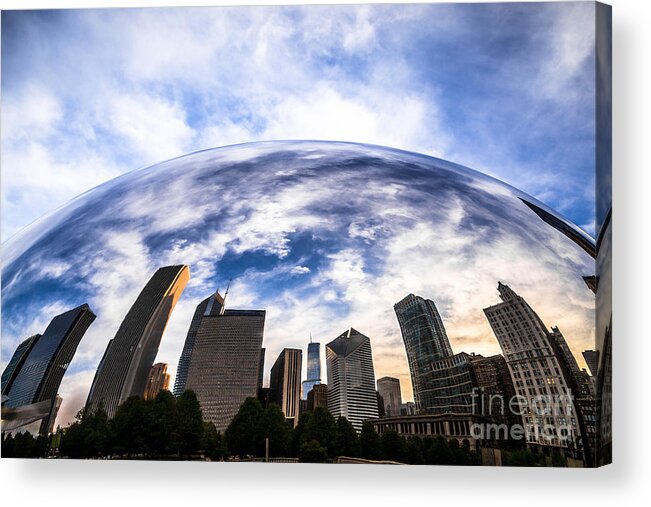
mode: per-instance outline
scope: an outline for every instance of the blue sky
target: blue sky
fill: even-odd
[[[2,241],[29,223],[98,184],[126,172],[195,150],[249,141],[279,139],[313,139],[359,141],[427,153],[468,166],[498,178],[540,199],[592,233],[594,228],[594,16],[592,3],[552,3],[544,4],[472,4],[91,10],[3,12],[2,22]]]

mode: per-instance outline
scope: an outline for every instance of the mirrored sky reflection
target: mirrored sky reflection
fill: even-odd
[[[64,401],[58,423],[67,423],[84,402],[101,354],[144,284],[159,266],[183,263],[190,265],[191,279],[169,322],[157,359],[168,363],[173,377],[193,310],[201,300],[232,278],[227,307],[267,309],[264,344],[267,348],[266,375],[282,347],[306,347],[311,332],[316,342],[328,343],[351,325],[372,339],[376,376],[399,376],[405,400],[412,398],[408,367],[393,304],[410,292],[433,299],[441,312],[454,351],[490,354],[501,352],[481,309],[498,302],[497,280],[505,282],[526,299],[548,326],[559,325],[581,365],[580,351],[593,347],[594,298],[580,276],[594,273],[594,261],[574,243],[541,220],[517,198],[526,194],[479,173],[427,156],[361,144],[313,142],[268,142],[233,146],[196,153],[121,176],[86,193],[14,236],[3,245],[2,290],[2,360],[5,365],[17,343],[34,332],[42,332],[52,316],[87,301],[99,317],[84,337],[60,389]]]

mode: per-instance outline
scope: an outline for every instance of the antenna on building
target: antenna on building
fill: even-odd
[[[312,343],[312,334],[310,330],[310,343]]]
[[[228,282],[224,297],[223,298],[222,309],[221,307],[220,315],[223,315],[225,310],[225,304],[226,300],[229,290],[232,279],[231,277]]]

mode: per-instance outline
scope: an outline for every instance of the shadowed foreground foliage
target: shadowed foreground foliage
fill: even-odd
[[[139,459],[209,459],[213,460],[236,459],[264,459],[267,439],[270,457],[296,458],[301,462],[321,463],[334,461],[341,456],[415,464],[465,465],[481,465],[481,455],[454,440],[449,441],[442,436],[406,438],[389,429],[380,436],[370,422],[364,422],[360,434],[343,416],[336,419],[322,406],[302,415],[293,430],[278,405],[272,403],[265,409],[256,398],[247,398],[222,436],[213,424],[203,420],[199,403],[193,391],[186,391],[177,399],[168,391],[161,391],[155,399],[129,398],[118,409],[111,421],[102,408],[92,412],[81,411],[73,424],[49,437],[34,437],[28,433],[2,437],[2,457],[44,457],[51,453],[64,457],[88,459],[116,458]],[[503,464],[507,466],[567,466],[560,454],[546,461],[542,454],[524,450],[503,451]]]

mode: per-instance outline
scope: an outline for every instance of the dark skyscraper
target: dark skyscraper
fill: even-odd
[[[410,294],[393,306],[399,323],[405,347],[409,365],[415,401],[416,409],[420,410],[434,404],[435,396],[432,373],[432,362],[450,357],[453,353],[441,318],[433,301]]]
[[[98,368],[88,397],[87,408],[93,410],[102,404],[109,417],[113,417],[119,405],[131,396],[144,396],[150,370],[158,351],[161,339],[169,318],[190,276],[188,267],[183,265],[165,267],[158,269],[143,289],[125,317],[114,338],[110,341]]]
[[[400,408],[402,403],[400,383],[399,379],[391,377],[383,377],[377,380],[377,388],[380,396],[382,397],[385,416],[390,417],[400,416]]]
[[[307,399],[307,410],[310,411],[317,407],[322,407],[327,408],[327,400],[328,386],[325,384],[317,384],[309,391]]]
[[[354,329],[351,328],[326,345],[326,353],[328,384],[328,409],[336,419],[340,416],[345,417],[355,428],[359,432],[365,419],[378,417],[378,403],[375,385],[375,377],[370,339]]]
[[[48,400],[54,404],[56,400],[58,389],[69,364],[72,360],[78,345],[83,336],[96,317],[87,304],[80,306],[55,317],[50,323],[40,338],[36,339],[18,372],[14,373],[15,379],[7,393],[8,399],[5,403],[7,407],[18,407]],[[51,425],[50,416],[42,421],[41,432],[46,432]]]
[[[214,423],[218,431],[224,432],[244,401],[248,397],[257,397],[265,316],[265,310],[225,310],[221,314],[204,316],[198,328],[189,364],[186,388],[194,391],[200,403],[204,419]]]
[[[597,376],[598,368],[598,361],[599,355],[598,351],[592,350],[584,350],[582,354],[587,365],[591,375],[595,377]]]
[[[221,295],[217,291],[215,293],[202,301],[196,308],[189,328],[186,337],[181,355],[179,359],[173,391],[175,396],[180,396],[185,389],[189,366],[190,359],[195,342],[198,328],[204,316],[213,315],[219,315],[223,308],[224,301]]]
[[[2,395],[8,394],[8,393],[25,360],[36,342],[41,336],[40,334],[35,334],[19,344],[6,367],[2,374]]]
[[[265,348],[261,348],[260,354],[260,358],[258,376],[258,389],[263,389],[264,371],[265,358],[266,350]]]
[[[271,369],[270,376],[270,388],[276,392],[276,401],[287,419],[291,421],[292,426],[296,426],[299,416],[300,406],[300,402],[302,359],[302,351],[299,349],[284,348],[281,352],[278,358]]]
[[[315,343],[310,340],[307,351],[307,379],[302,384],[302,398],[306,400],[309,392],[315,385],[321,383],[321,372],[320,349],[320,343]]]

